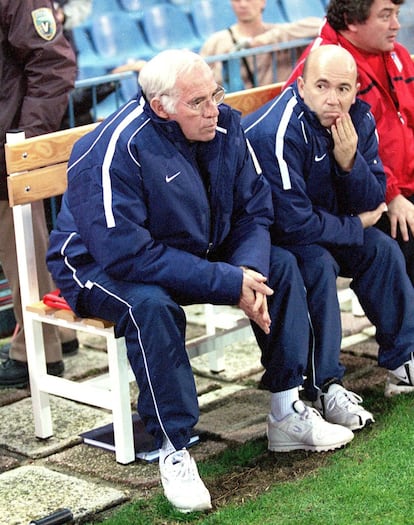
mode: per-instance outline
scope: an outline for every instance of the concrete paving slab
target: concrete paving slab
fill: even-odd
[[[79,379],[94,376],[103,373],[108,370],[108,361],[106,352],[85,347],[80,347],[78,352],[75,356],[64,357],[65,369],[64,376],[69,379]]]
[[[150,463],[142,460],[138,460],[133,463],[122,465],[116,462],[114,452],[106,450],[82,443],[81,444],[48,457],[45,461],[45,465],[76,474],[80,474],[93,480],[94,478],[119,485],[124,485],[126,489],[130,489],[132,494],[141,488],[141,495],[144,495],[144,489],[149,489],[159,485],[159,475],[158,462]]]
[[[353,334],[346,337],[342,338],[341,345],[341,350],[344,351],[349,348],[353,347],[354,345],[362,343],[371,340],[371,337],[367,335],[362,332],[354,334]]]
[[[63,474],[41,466],[25,466],[0,474],[0,525],[26,525],[33,519],[46,516],[60,508],[69,508],[77,520],[91,516],[108,508],[127,500],[126,494],[121,491],[107,486],[101,483],[93,483],[76,477]]]
[[[0,388],[0,407],[13,403],[30,396],[30,392],[29,389],[4,388],[3,388]]]
[[[204,394],[198,397],[199,404],[200,410],[206,409],[208,410],[211,405],[214,405],[218,402],[226,400],[228,396],[246,388],[242,385],[232,384],[224,384],[221,388]]]
[[[267,413],[269,412],[270,396],[269,392],[260,390],[244,388],[234,393],[229,395],[225,398],[221,399],[206,412],[202,412],[199,423],[197,427],[204,433],[216,435],[222,439],[243,442],[260,437],[265,435]]]
[[[44,457],[80,442],[79,433],[110,423],[112,418],[109,412],[67,400],[51,396],[52,420],[54,424],[54,435],[48,439],[42,440],[36,438],[32,410],[31,399],[28,398],[0,408],[0,420],[5,423],[0,426],[0,444],[9,450],[31,458],[37,458]]]
[[[10,470],[19,466],[19,460],[1,451],[0,454],[0,473]]]
[[[349,312],[341,312],[342,332],[343,337],[346,337],[352,334],[355,334],[360,332],[367,328],[371,327],[372,325],[366,316],[356,316]]]
[[[158,461],[151,463],[141,460],[137,460],[133,463],[126,465],[116,463],[114,453],[92,446],[81,444],[49,457],[45,461],[45,465],[75,474],[86,476],[91,480],[95,478],[114,484],[119,487],[130,497],[135,499],[147,496],[150,489],[160,488],[160,481]],[[200,442],[191,448],[191,453],[196,460],[205,460],[223,451],[228,445],[223,442],[212,441],[201,435]]]
[[[56,436],[45,441],[35,439],[30,394],[28,390],[0,390],[0,473],[0,525],[27,525],[31,518],[47,514],[59,507],[68,506],[78,513],[77,518],[81,519],[81,512],[89,513],[84,519],[90,519],[96,513],[125,500],[143,498],[160,489],[158,465],[139,461],[129,465],[116,464],[114,453],[83,444],[78,436],[81,432],[104,425],[112,420],[109,412],[53,397],[52,408]],[[194,370],[201,414],[196,430],[202,441],[192,448],[192,454],[198,462],[217,454],[235,442],[239,443],[265,436],[266,421],[270,400],[270,393],[256,389],[263,372],[260,362],[260,352],[253,336],[225,348],[226,369],[218,374],[210,373],[207,355],[190,360]],[[346,379],[355,392],[364,392],[364,382],[367,374],[378,376],[378,384],[382,389],[383,371],[376,366],[377,345],[373,337],[375,332],[364,317],[355,317],[348,312],[342,312],[343,334],[343,358],[347,367]],[[104,341],[91,341],[80,334],[81,346],[78,355],[65,358],[66,376],[72,378],[102,376],[108,366]],[[4,515],[2,504],[6,501],[2,492],[4,475],[28,468],[44,469],[41,477],[50,481],[25,482],[26,474],[17,476],[11,491],[13,502],[8,501],[8,509],[14,509],[16,498],[24,504],[29,490],[31,500],[38,500],[42,506],[36,516],[24,517]],[[202,312],[194,308],[189,311],[190,320],[188,334],[190,336],[204,330]],[[130,386],[132,410],[135,410],[138,389],[133,381]],[[108,487],[116,492],[100,503],[99,498]],[[73,485],[80,488],[78,500],[70,500]],[[63,484],[61,476],[66,474],[70,481]],[[231,307],[225,311],[227,319],[233,313]],[[91,486],[99,492],[96,499]],[[56,494],[56,486],[63,488]]]
[[[234,343],[225,347],[224,351],[225,359],[225,367],[224,371],[217,373],[210,372],[208,361],[208,355],[203,355],[192,359],[191,362],[194,372],[202,376],[214,378],[227,382],[232,382],[240,380],[248,376],[259,372],[263,370],[260,360],[260,350],[255,340],[254,335],[243,341]]]
[[[81,347],[76,355],[64,358],[65,368],[64,377],[75,380],[90,377],[104,373],[108,368],[106,352],[99,351],[89,348]],[[20,400],[30,396],[30,392],[29,388],[24,389],[8,388],[0,388],[0,407]]]
[[[361,337],[359,338],[355,336],[354,339],[353,344],[343,351],[348,351],[355,355],[363,357],[368,357],[376,361],[378,356],[378,344],[373,337],[370,337],[365,334],[361,334]]]

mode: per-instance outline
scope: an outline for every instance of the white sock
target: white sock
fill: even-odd
[[[164,436],[163,444],[161,449],[159,451],[159,458],[160,462],[164,462],[167,456],[168,456],[176,451],[176,449],[167,436]]]
[[[299,399],[299,391],[298,387],[294,387],[294,388],[284,391],[271,394],[271,414],[277,421],[281,421],[283,419],[288,415],[294,412],[293,407],[293,403]]]

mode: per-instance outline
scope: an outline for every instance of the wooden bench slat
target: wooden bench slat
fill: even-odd
[[[7,181],[10,206],[14,206],[20,204],[26,204],[37,200],[41,200],[63,194],[67,186],[67,174],[66,176],[67,162],[43,168],[36,169],[29,172],[20,173],[7,177]]]
[[[55,310],[54,308],[47,305],[42,301],[40,301],[26,306],[26,309],[31,312],[36,313],[43,315],[50,314]]]
[[[281,93],[284,83],[280,82],[264,86],[244,90],[228,94],[225,98],[225,102],[241,112],[243,116],[244,116],[254,111]]]
[[[86,133],[93,130],[97,125],[96,123],[86,125],[59,131],[26,139],[24,141],[11,144],[5,144],[5,151],[8,173],[10,174],[27,171],[68,161],[74,143]],[[47,140],[44,139],[47,135]]]
[[[26,306],[27,311],[28,311],[42,315],[51,315],[59,319],[66,320],[70,322],[81,322],[85,324],[99,328],[107,328],[112,327],[115,325],[110,321],[99,318],[92,317],[90,318],[81,318],[76,315],[72,310],[62,309],[57,309],[47,305],[42,301],[38,301],[38,302],[30,304]]]

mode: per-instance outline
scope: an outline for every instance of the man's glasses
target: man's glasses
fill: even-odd
[[[218,87],[210,99],[202,99],[200,100],[196,99],[190,102],[185,102],[181,100],[179,101],[181,102],[195,112],[200,113],[200,114],[204,113],[209,103],[213,103],[215,106],[219,106],[223,101],[225,97],[225,90],[222,86],[218,86]]]

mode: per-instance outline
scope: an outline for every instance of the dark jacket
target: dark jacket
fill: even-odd
[[[69,94],[74,85],[76,74],[76,61],[72,48],[63,36],[61,26],[55,21],[51,2],[47,0],[0,0],[0,159],[0,200],[7,200],[6,170],[4,155],[4,145],[6,132],[11,129],[23,129],[27,138],[59,129],[62,118],[67,106]]]
[[[367,104],[359,99],[351,106],[350,113],[354,126],[358,133],[358,146],[354,166],[349,173],[342,172],[336,163],[333,154],[333,141],[330,131],[322,126],[316,116],[305,104],[299,94],[295,83],[277,98],[243,120],[246,136],[255,151],[263,173],[271,184],[276,219],[271,229],[272,243],[288,245],[303,245],[315,243],[326,246],[340,246],[361,245],[363,241],[363,226],[356,214],[375,209],[385,200],[385,175],[378,153],[378,144],[375,122]]]
[[[238,304],[242,281],[241,265],[249,266],[266,275],[268,271],[270,244],[268,228],[273,216],[270,189],[263,177],[257,174],[240,125],[239,113],[221,104],[216,137],[210,142],[189,143],[177,123],[158,118],[140,94],[75,144],[68,167],[68,189],[63,199],[56,229],[51,233],[48,260],[49,269],[68,302],[75,308],[78,294],[88,281],[93,281],[105,272],[114,279],[159,285],[190,302],[224,304]]]
[[[386,202],[389,202],[399,194],[409,197],[414,194],[414,65],[409,53],[401,44],[395,42],[393,51],[380,54],[373,54],[365,53],[351,44],[347,39],[333,29],[326,21],[322,27],[320,35],[306,50],[286,83],[291,83],[302,73],[304,60],[312,48],[322,45],[329,44],[339,45],[349,51],[355,59],[358,69],[358,80],[360,84],[358,96],[369,103],[377,124],[379,137],[379,151],[384,167],[387,178]],[[390,81],[391,89],[385,89],[381,83],[381,78],[373,66],[375,58],[381,58]]]

